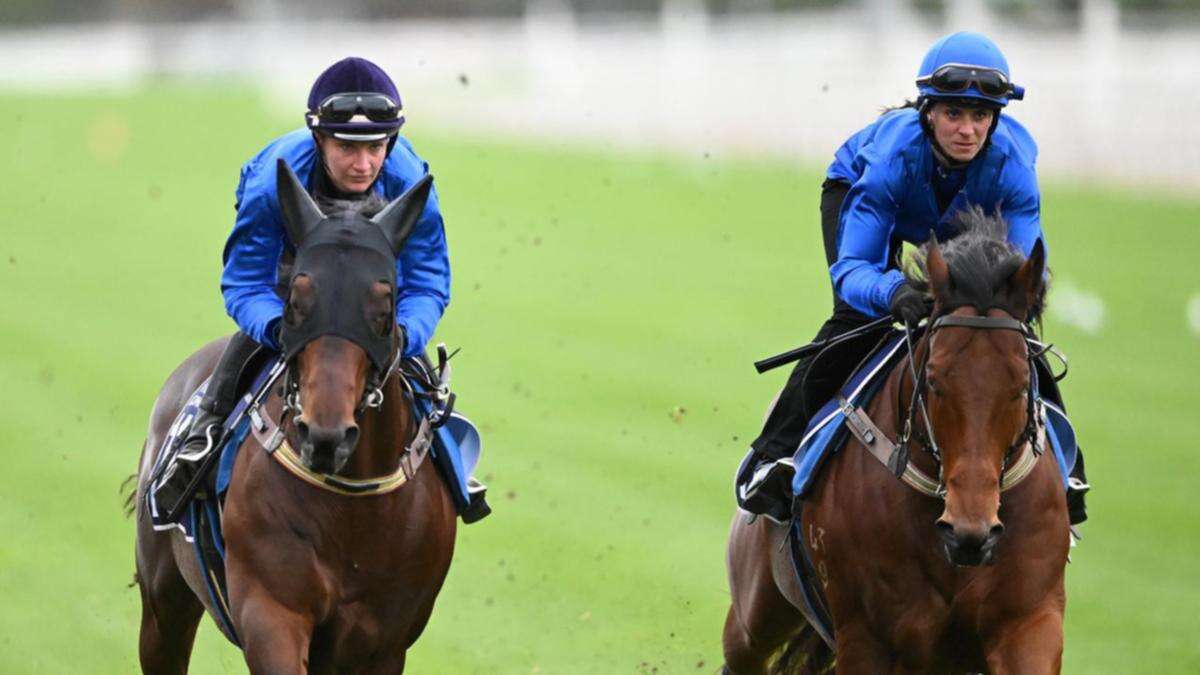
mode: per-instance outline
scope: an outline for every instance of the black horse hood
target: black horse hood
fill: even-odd
[[[309,277],[311,288],[301,321],[294,324],[287,313],[280,332],[286,358],[292,358],[306,344],[323,335],[333,335],[347,339],[363,348],[377,369],[385,370],[391,355],[396,287],[396,266],[390,248],[378,227],[353,212],[324,221],[299,249],[293,266],[292,280],[302,275]],[[381,334],[372,325],[372,315],[379,310],[370,306],[369,302],[375,282],[385,282],[390,290],[388,331]]]
[[[289,167],[281,160],[278,167],[279,200],[288,234],[296,249],[285,313],[280,336],[285,358],[291,359],[310,342],[321,336],[332,335],[347,339],[363,349],[377,370],[382,371],[388,367],[392,352],[397,288],[396,259],[429,194],[432,179],[428,175],[370,220],[354,210],[326,217],[299,183]],[[381,308],[378,283],[387,284],[389,304]],[[387,320],[381,332],[377,320],[380,311],[386,312]],[[296,291],[299,277],[307,277],[303,294]]]

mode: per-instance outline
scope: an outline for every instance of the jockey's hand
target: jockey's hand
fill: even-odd
[[[921,292],[906,283],[898,288],[891,299],[890,308],[891,315],[898,321],[910,327],[915,327],[921,319],[928,316],[932,309],[930,300]]]

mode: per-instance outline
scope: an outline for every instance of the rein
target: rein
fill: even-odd
[[[897,411],[906,411],[897,425],[903,432],[893,444],[860,407],[855,407],[843,399],[840,403],[851,433],[900,480],[919,492],[933,498],[944,499],[947,493],[942,474],[942,453],[937,443],[923,393],[926,383],[925,375],[935,333],[942,327],[959,327],[983,330],[1012,330],[1021,334],[1026,344],[1030,370],[1027,397],[1026,426],[1006,451],[1001,468],[1001,491],[1011,489],[1030,474],[1043,451],[1038,439],[1038,422],[1041,416],[1037,401],[1034,359],[1048,352],[1066,361],[1053,347],[1036,340],[1027,325],[1011,317],[974,317],[943,315],[932,322],[926,337],[927,348],[918,368],[912,330],[905,325],[905,337],[908,347],[908,373],[913,382],[913,393],[906,408],[902,399],[898,402]],[[912,440],[919,440],[921,447],[934,461],[937,467],[937,479],[931,478],[909,461],[909,447]],[[913,437],[918,415],[925,433]],[[898,396],[903,397],[902,387]]]

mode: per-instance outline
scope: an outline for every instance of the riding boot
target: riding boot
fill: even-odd
[[[155,497],[159,510],[168,514],[166,520],[173,521],[182,515],[183,508],[193,495],[204,495],[204,476],[200,475],[206,459],[224,440],[223,422],[236,405],[237,387],[243,367],[260,346],[252,339],[239,331],[230,341],[210,378],[207,388],[181,447],[155,490]]]
[[[887,328],[883,327],[876,331],[871,331],[827,351],[811,355],[798,362],[768,415],[762,431],[752,444],[756,457],[754,473],[747,486],[741,502],[745,510],[783,522],[790,518],[792,510],[792,485],[795,471],[792,458],[797,451],[810,420],[824,404],[834,396],[862,359],[867,356]],[[873,321],[839,300],[832,316],[815,335],[814,342],[827,340],[843,335]]]
[[[1076,447],[1076,458],[1068,476],[1067,499],[1069,521],[1072,526],[1080,524],[1087,519],[1085,495],[1091,488],[1086,476],[1083,452],[1082,448]],[[1053,403],[1065,412],[1066,407],[1052,369],[1047,358],[1042,354],[1035,362],[1039,392],[1043,399]]]
[[[461,510],[460,515],[464,524],[471,524],[479,521],[490,515],[492,510],[486,499],[487,486],[472,475],[466,478],[468,504]],[[418,365],[418,369],[423,369],[431,381],[437,381],[443,374],[425,351],[421,351],[418,355],[409,358]]]
[[[202,486],[192,487],[205,460],[220,444],[224,435],[223,423],[226,415],[204,406],[203,400],[188,430],[188,434],[173,461],[173,465],[168,471],[154,495],[160,509],[165,509],[168,514],[168,520],[174,520],[184,502],[191,496],[203,496],[204,491]]]
[[[460,514],[464,524],[472,524],[490,515],[492,511],[486,499],[486,486],[479,481],[472,475],[467,480],[467,489],[469,502]]]

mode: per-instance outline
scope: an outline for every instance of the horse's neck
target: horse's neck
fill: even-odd
[[[410,443],[415,431],[413,410],[400,381],[403,375],[397,372],[392,375],[384,389],[384,400],[380,408],[367,408],[362,415],[360,422],[360,436],[356,450],[351,457],[345,473],[348,477],[359,478],[377,477],[395,471],[404,450]]]

